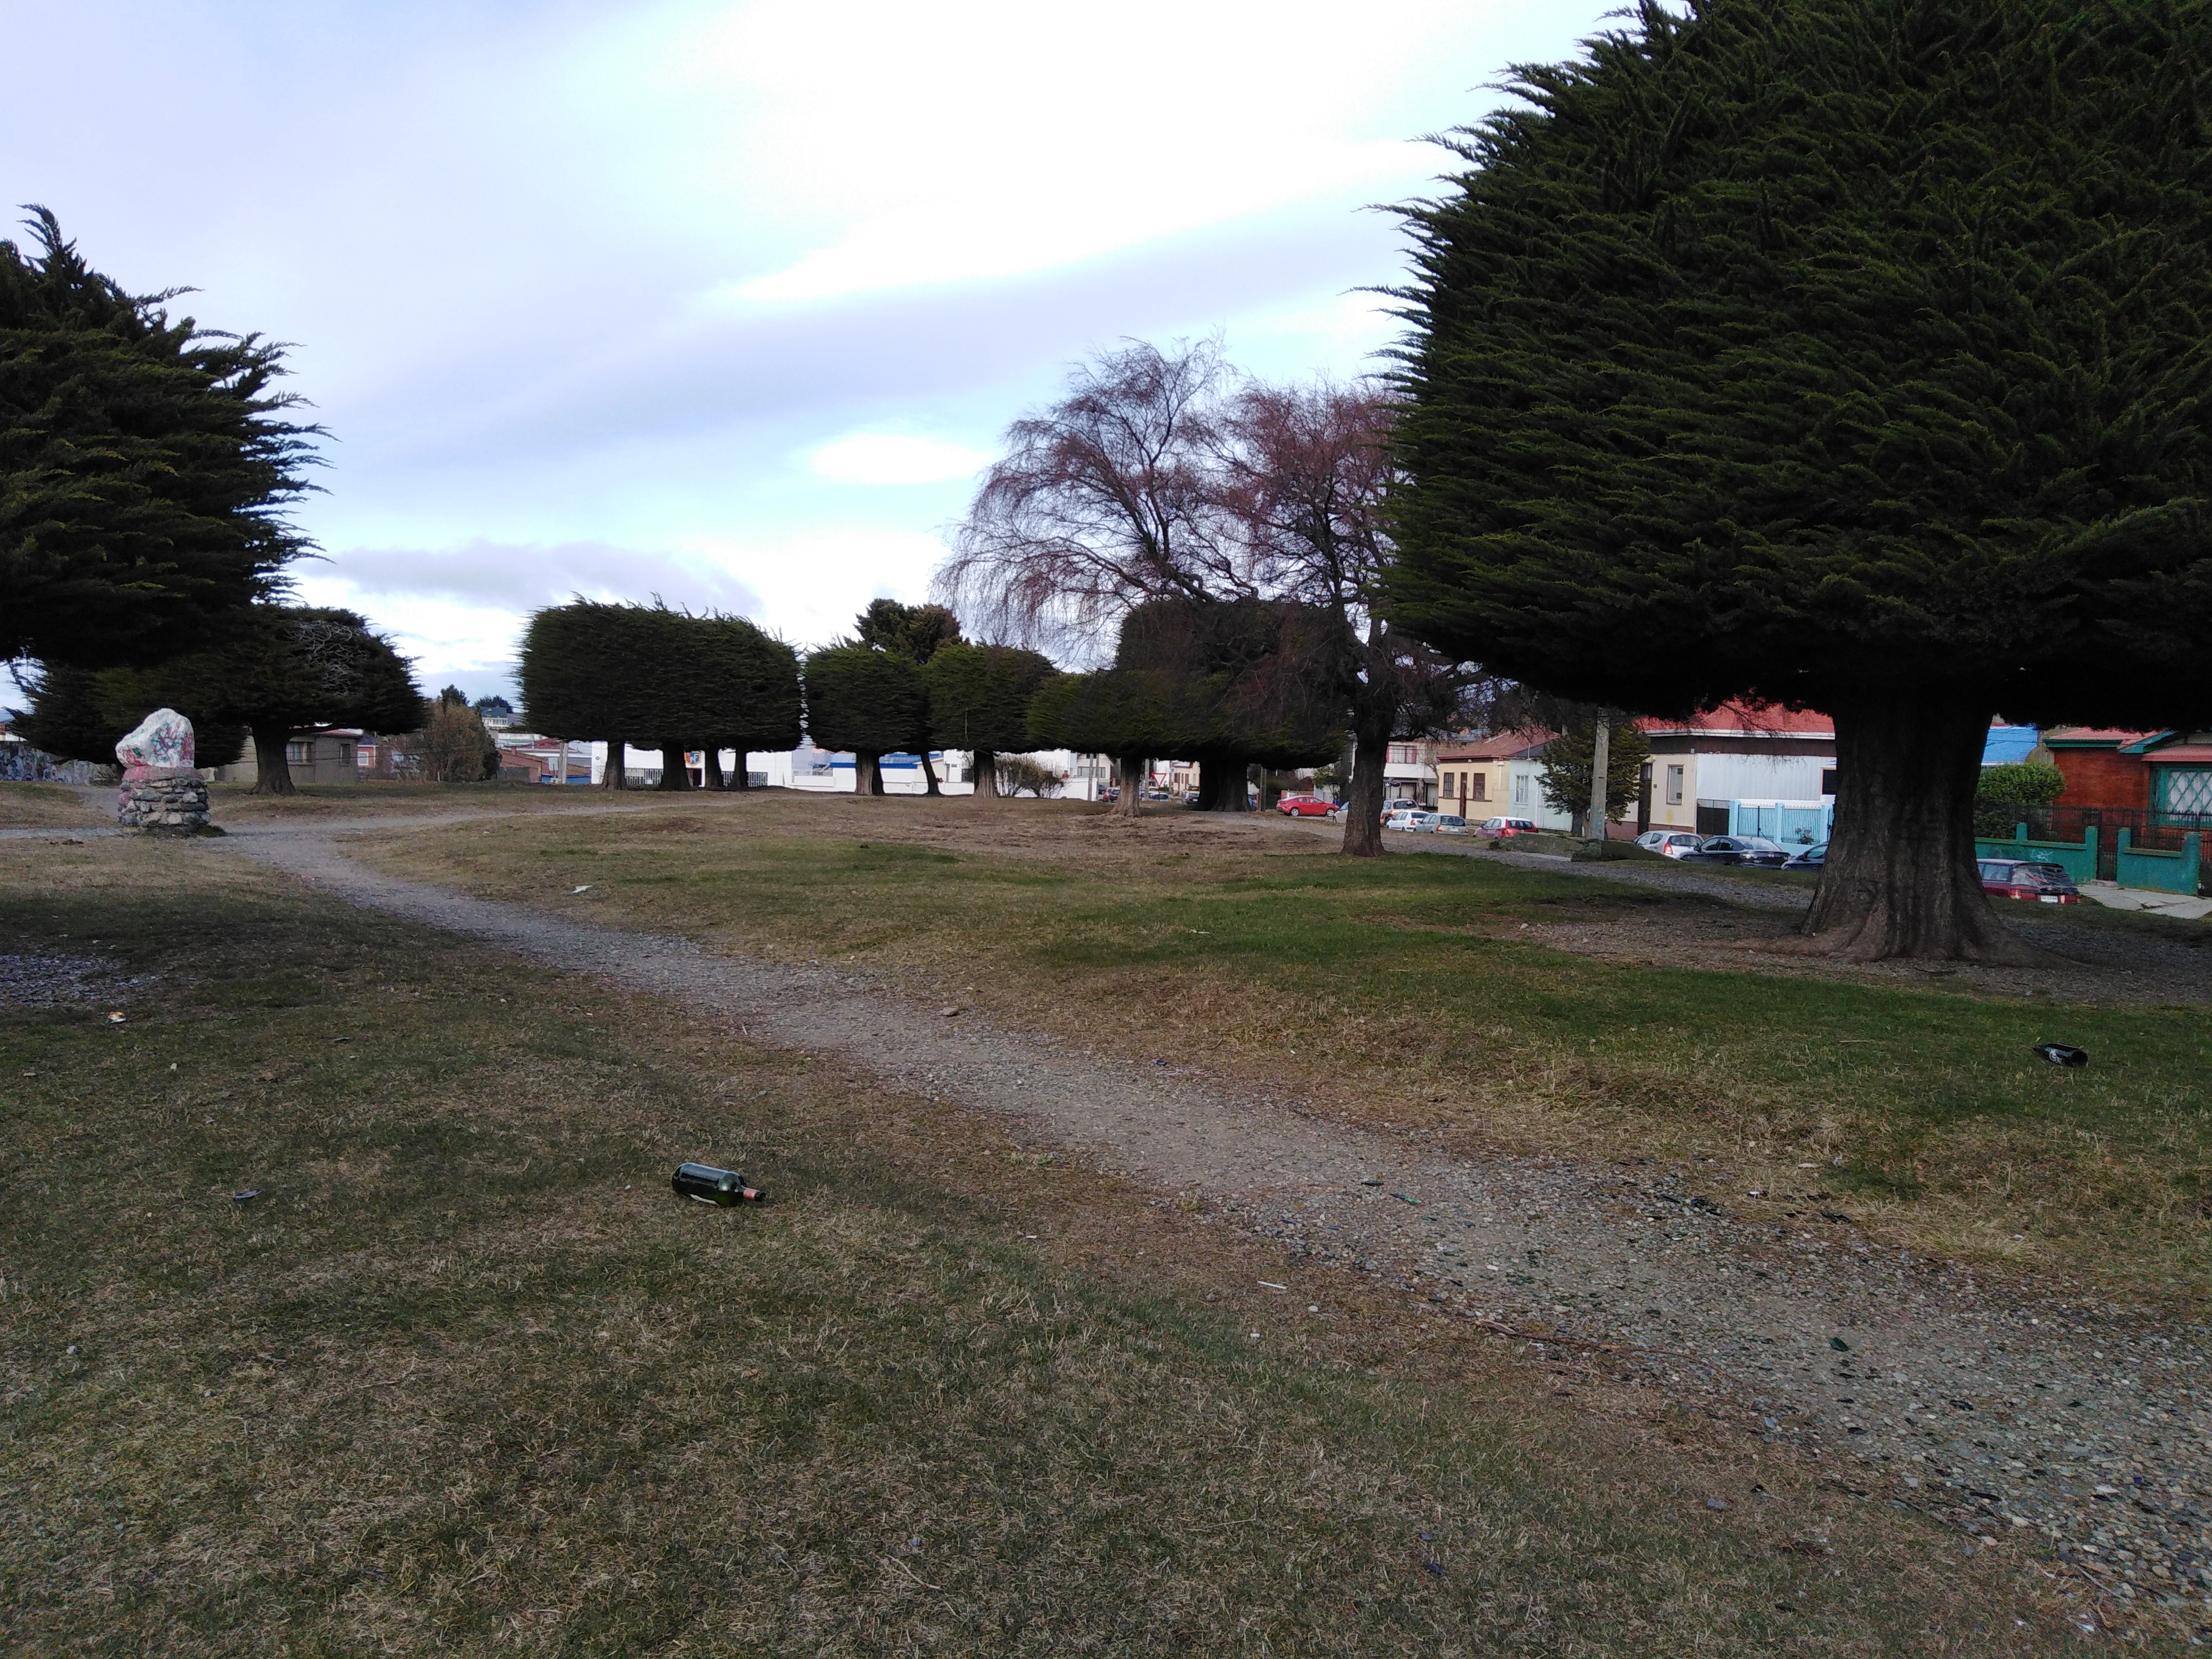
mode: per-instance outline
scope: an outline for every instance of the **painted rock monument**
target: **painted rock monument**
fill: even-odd
[[[116,757],[124,768],[118,804],[118,820],[121,827],[169,834],[221,833],[210,825],[207,786],[194,769],[194,734],[191,721],[177,711],[165,708],[154,711],[116,745]]]

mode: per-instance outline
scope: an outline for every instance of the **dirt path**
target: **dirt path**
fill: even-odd
[[[896,1086],[1013,1120],[1036,1141],[1071,1150],[1163,1195],[1186,1195],[1302,1256],[1386,1276],[1443,1310],[1528,1331],[1635,1383],[1697,1401],[1753,1433],[1796,1443],[1853,1486],[1877,1488],[1987,1534],[2031,1525],[2066,1541],[2069,1558],[2118,1595],[2212,1609],[2210,1417],[2200,1409],[2209,1333],[2138,1311],[2045,1299],[2017,1287],[1984,1288],[1967,1270],[1871,1243],[1841,1218],[1822,1217],[1820,1168],[1801,1168],[1805,1210],[1782,1231],[1742,1224],[1662,1172],[1503,1157],[1472,1162],[1425,1154],[1418,1142],[1344,1128],[1292,1103],[1239,1099],[1163,1065],[1135,1070],[965,1014],[952,988],[933,1006],[899,1000],[862,976],[711,954],[687,940],[614,928],[579,914],[485,900],[374,872],[348,859],[322,824],[239,836],[223,844],[351,902],[493,943],[558,968],[667,999],[763,1041],[830,1054]]]

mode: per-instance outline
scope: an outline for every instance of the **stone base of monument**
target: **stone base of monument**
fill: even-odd
[[[125,781],[118,790],[118,822],[122,828],[167,835],[219,835],[224,833],[209,822],[209,799],[206,783],[195,771],[153,772]]]

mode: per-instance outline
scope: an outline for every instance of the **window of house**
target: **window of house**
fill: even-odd
[[[286,745],[286,757],[288,764],[302,765],[310,763],[312,759],[312,742],[304,740],[289,740]]]
[[[1822,769],[1820,779],[1820,793],[1833,796],[1837,792],[1838,769],[1830,768]]]
[[[1527,805],[1528,799],[1528,779],[1526,775],[1519,775],[1514,778],[1513,804],[1516,805]]]
[[[1668,805],[1679,805],[1684,801],[1685,765],[1668,765],[1666,769],[1665,801]]]
[[[1486,799],[1486,774],[1479,772],[1473,775],[1472,799],[1483,800]]]

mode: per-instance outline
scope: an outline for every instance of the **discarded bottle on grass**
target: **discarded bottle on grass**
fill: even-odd
[[[678,1164],[671,1183],[675,1193],[700,1201],[726,1206],[765,1200],[765,1192],[750,1187],[742,1173],[699,1163],[687,1162]]]
[[[2087,1051],[2073,1046],[2052,1042],[2036,1045],[2034,1050],[2039,1055],[2052,1064],[2070,1067],[2081,1067],[2088,1065],[2089,1056]]]

